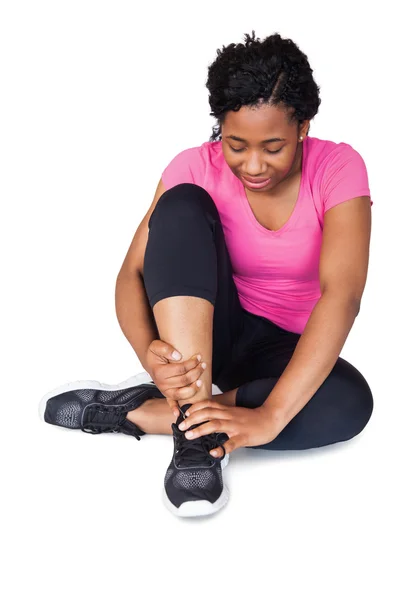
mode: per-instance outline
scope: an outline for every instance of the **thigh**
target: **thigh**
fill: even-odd
[[[223,391],[227,391],[251,381],[269,377],[279,377],[289,363],[301,335],[283,329],[264,317],[258,316],[243,310],[242,319],[242,329],[233,346],[230,361],[215,383]]]

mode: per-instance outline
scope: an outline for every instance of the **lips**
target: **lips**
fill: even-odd
[[[258,184],[263,183],[269,180],[271,178],[262,178],[264,179],[257,178],[259,179],[253,178],[242,176],[244,177],[242,178],[251,183]]]

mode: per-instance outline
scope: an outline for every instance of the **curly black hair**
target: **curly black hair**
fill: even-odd
[[[213,127],[213,133],[209,141],[222,140],[221,130],[227,111],[238,111],[243,106],[257,107],[261,102],[273,106],[278,105],[287,109],[288,123],[298,122],[299,127],[304,120],[310,120],[317,114],[320,103],[319,88],[312,76],[313,71],[310,66],[307,57],[291,39],[283,39],[278,32],[260,40],[252,29],[252,36],[245,34],[245,43],[236,44],[232,43],[217,50],[217,57],[213,63],[208,66],[208,75],[206,86],[209,92],[210,116],[214,116],[219,123]]]

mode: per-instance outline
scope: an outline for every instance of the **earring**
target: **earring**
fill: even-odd
[[[300,141],[304,140],[303,139],[303,136],[300,136],[299,142]]]

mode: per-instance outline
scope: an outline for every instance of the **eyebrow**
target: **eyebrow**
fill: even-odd
[[[287,140],[283,138],[279,138],[275,137],[277,138],[272,138],[264,140],[261,141],[262,145],[264,143],[278,142],[281,141],[285,141]],[[232,139],[236,141],[242,142],[246,142],[246,140],[236,136],[232,135],[228,136],[227,137],[226,135],[227,139]]]

